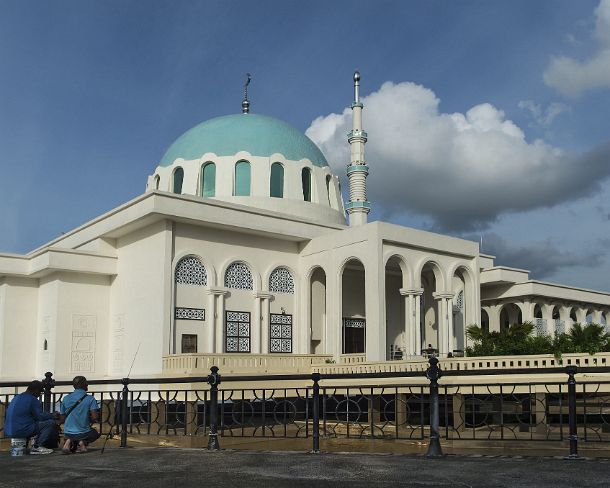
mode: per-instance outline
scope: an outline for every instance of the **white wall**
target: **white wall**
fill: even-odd
[[[37,280],[12,277],[6,277],[0,287],[0,326],[2,330],[0,337],[0,378],[15,378],[36,379],[36,370],[35,351],[43,346],[37,342],[36,327],[38,293]]]
[[[139,347],[139,351],[131,375],[159,374],[162,368],[162,356],[168,352],[169,342],[171,275],[170,267],[171,259],[171,224],[167,221],[160,222],[117,239],[118,274],[112,282],[110,298],[110,346],[108,351],[110,376],[126,375]]]

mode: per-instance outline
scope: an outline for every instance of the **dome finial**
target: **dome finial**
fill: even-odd
[[[248,99],[248,85],[250,84],[251,80],[251,75],[250,73],[246,73],[246,80],[244,84],[244,98],[242,102],[242,113],[244,114],[248,114],[249,112],[250,103]]]

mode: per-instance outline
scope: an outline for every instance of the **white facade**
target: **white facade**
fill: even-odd
[[[465,326],[478,323],[493,329],[518,320],[532,320],[547,331],[567,330],[572,322],[592,321],[607,324],[610,320],[610,294],[530,281],[525,271],[493,266],[493,258],[479,253],[478,243],[381,222],[366,223],[367,206],[359,207],[351,227],[347,225],[338,179],[324,163],[306,158],[290,159],[281,152],[240,147],[241,140],[227,139],[240,149],[231,154],[203,150],[195,157],[176,158],[159,166],[147,180],[146,193],[26,255],[0,254],[0,378],[25,380],[52,371],[56,378],[67,378],[79,373],[96,378],[125,376],[138,349],[133,376],[161,375],[163,356],[193,352],[201,354],[332,355],[338,362],[344,354],[364,354],[369,362],[417,357],[429,343],[445,354],[465,349]],[[249,163],[248,192],[239,187],[238,161]],[[272,165],[282,165],[281,197],[272,180]],[[203,167],[215,164],[213,188],[203,181]],[[358,140],[360,156],[352,158],[351,166],[362,167],[364,142]],[[351,201],[366,201],[365,188],[357,188]],[[285,151],[306,147],[312,141],[296,140]],[[183,171],[178,195],[175,174],[179,167]],[[363,132],[360,117],[354,129]],[[356,105],[358,118],[363,106]]]

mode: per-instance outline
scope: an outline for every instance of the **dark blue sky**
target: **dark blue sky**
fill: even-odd
[[[596,47],[592,38],[597,0],[449,1],[247,1],[0,0],[0,161],[3,208],[0,212],[0,252],[25,252],[143,192],[146,179],[175,137],[202,120],[240,110],[244,72],[253,73],[251,88],[252,111],[282,118],[304,131],[316,117],[343,110],[351,101],[351,74],[356,67],[363,73],[363,93],[374,92],[386,81],[412,81],[433,90],[441,100],[441,112],[464,112],[474,105],[489,101],[526,132],[527,139],[543,138],[566,150],[584,151],[608,140],[609,90],[585,93],[554,121],[552,131],[531,125],[527,112],[518,107],[520,100],[534,100],[543,107],[562,98],[543,81],[543,73],[553,55],[585,57]],[[492,230],[509,237],[501,225]],[[595,283],[610,289],[610,280]],[[578,42],[566,42],[570,34]]]

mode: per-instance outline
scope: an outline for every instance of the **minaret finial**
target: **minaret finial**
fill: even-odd
[[[250,84],[251,80],[251,75],[250,73],[246,73],[246,80],[244,84],[244,98],[242,102],[242,113],[244,114],[248,114],[249,112],[250,103],[248,99],[248,85]]]
[[[359,94],[360,78],[360,74],[357,70],[356,72],[355,70],[353,78],[354,82],[354,101],[355,103],[359,103]]]

